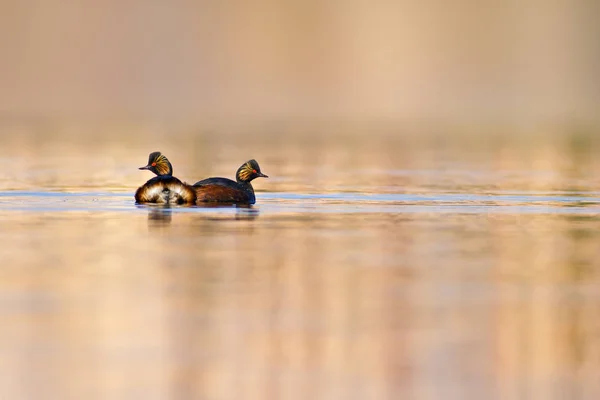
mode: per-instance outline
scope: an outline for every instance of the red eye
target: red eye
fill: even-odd
[[[154,167],[157,165],[156,162],[154,162],[150,165]]]
[[[258,172],[256,170],[252,170],[254,171],[252,172],[256,174]]]

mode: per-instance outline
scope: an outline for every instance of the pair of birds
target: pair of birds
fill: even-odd
[[[250,182],[254,179],[260,177],[269,177],[262,173],[258,164],[255,160],[250,160],[243,164],[236,172],[236,181],[225,178],[214,177],[201,180],[192,185],[182,182],[177,178],[173,176],[173,167],[167,158],[159,152],[154,152],[149,155],[148,165],[138,168],[142,170],[148,170],[157,175],[136,190],[135,197],[136,202],[142,204],[148,203],[161,204],[188,205],[210,203],[245,204],[255,204],[254,190]]]

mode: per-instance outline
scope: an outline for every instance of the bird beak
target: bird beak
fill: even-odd
[[[150,167],[148,164],[147,166],[141,167],[140,166],[139,170],[149,170],[150,168]]]
[[[257,176],[260,177],[269,178],[268,176],[262,173],[258,173]]]

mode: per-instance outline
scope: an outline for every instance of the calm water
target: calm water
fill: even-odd
[[[167,134],[166,128],[142,133],[130,126],[82,135],[43,128],[39,133],[5,127],[0,182],[0,318],[0,398],[115,399],[600,399],[600,262],[600,165],[597,139],[592,135],[472,138],[399,134],[362,135],[246,132]],[[133,191],[151,175],[139,169],[153,150],[162,150],[173,163],[176,176],[191,182],[214,175],[231,177],[242,162],[255,157],[270,179],[256,180],[257,204],[250,208],[149,207],[133,205]]]

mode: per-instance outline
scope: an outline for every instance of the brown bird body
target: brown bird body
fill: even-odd
[[[145,203],[172,205],[196,204],[196,191],[189,185],[172,176],[172,167],[168,159],[158,151],[150,154],[147,166],[138,168],[143,170],[146,169],[156,174],[157,176],[149,180],[136,191],[135,196],[136,203],[144,204]]]
[[[263,177],[268,178],[268,176],[261,173],[258,163],[254,160],[250,160],[242,165],[236,173],[236,181],[225,178],[214,177],[205,179],[198,182],[192,185],[196,192],[197,204],[210,203],[247,204],[254,204],[256,200],[253,188],[250,182],[257,177]]]
[[[196,194],[194,189],[189,185],[180,181],[178,178],[171,176],[156,176],[138,189],[135,194],[136,203],[170,204],[172,205],[195,204],[196,200]]]

